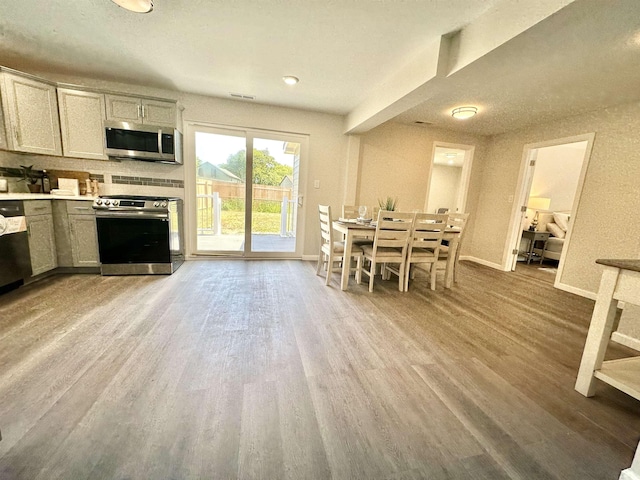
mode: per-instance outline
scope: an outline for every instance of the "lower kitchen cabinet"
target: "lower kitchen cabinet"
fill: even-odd
[[[57,258],[53,218],[51,201],[47,200],[40,201],[30,201],[24,202],[25,215],[27,224],[29,246],[32,271],[32,277],[46,272],[52,270],[57,267]]]
[[[64,201],[58,200],[53,203],[58,266],[63,267],[96,267],[100,266],[99,257],[95,214],[90,201],[84,201],[68,200]]]
[[[71,241],[72,263],[74,267],[99,266],[99,257],[97,235],[97,231],[95,215],[69,215],[69,221]]]

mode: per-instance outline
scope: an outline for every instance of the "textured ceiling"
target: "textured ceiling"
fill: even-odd
[[[0,2],[0,62],[17,69],[71,73],[222,97],[235,93],[255,96],[256,102],[336,113],[346,114],[364,98],[370,90],[427,44],[471,21],[496,1],[460,0],[435,1],[289,0],[155,0],[153,13],[144,15],[127,12],[109,0],[21,0]],[[295,75],[302,81],[294,87],[284,85],[282,75]]]
[[[0,1],[0,64],[28,72],[83,76],[228,98],[230,93],[256,96],[254,102],[347,115],[363,103],[374,101],[388,84],[429,45],[452,32],[463,32],[506,5],[535,16],[536,10],[554,3],[559,5],[505,40],[498,42],[460,68],[442,72],[413,91],[395,121],[411,124],[418,120],[437,126],[484,134],[493,134],[598,108],[640,99],[640,0],[545,0],[439,0],[425,1],[388,0],[370,1],[346,0],[156,0],[153,13],[146,15],[129,13],[108,0],[48,0]],[[479,115],[463,123],[450,117],[450,108],[466,104],[479,106]],[[283,75],[297,75],[302,81],[292,88],[281,81]],[[504,28],[493,29],[496,37],[513,26],[503,21]],[[513,15],[513,25],[521,20]]]

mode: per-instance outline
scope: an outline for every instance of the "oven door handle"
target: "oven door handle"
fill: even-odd
[[[168,215],[164,213],[157,213],[157,214],[145,212],[144,214],[133,212],[118,212],[116,213],[96,212],[96,218],[123,219],[121,218],[136,219],[155,219],[160,220],[169,221]]]

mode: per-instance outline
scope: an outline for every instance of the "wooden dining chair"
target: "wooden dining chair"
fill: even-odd
[[[343,205],[342,208],[342,214],[341,218],[346,219],[357,219],[359,215],[359,206],[349,205]]]
[[[404,291],[406,259],[406,253],[414,219],[414,213],[393,212],[381,210],[378,216],[375,237],[373,245],[363,245],[362,249],[365,259],[369,260],[369,270],[362,266],[362,273],[366,273],[369,278],[369,292],[373,292],[374,281],[377,264],[382,264],[382,277],[385,278],[389,272],[398,275],[399,291]]]
[[[453,271],[453,281],[458,282],[458,266],[461,248],[465,236],[467,221],[468,223],[469,213],[453,213],[448,215],[448,226],[453,229],[459,231],[456,241],[456,250],[452,265]],[[449,245],[442,245],[440,249],[439,259],[447,261],[453,245],[450,240]]]
[[[319,276],[324,264],[326,272],[325,285],[329,286],[331,279],[331,273],[335,271],[340,273],[342,269],[340,265],[334,267],[334,264],[340,262],[351,262],[351,257],[356,259],[355,275],[357,284],[361,284],[361,278],[363,251],[357,244],[352,246],[350,258],[344,258],[344,250],[345,246],[344,242],[336,240],[332,224],[331,207],[324,205],[318,205],[321,236],[321,241],[316,272]]]
[[[359,206],[343,205],[342,208],[342,219],[359,219]],[[364,245],[370,245],[373,243],[371,239],[355,238],[353,242],[355,246],[356,245],[360,247]],[[371,212],[368,208],[366,217],[371,218],[376,218],[374,217],[370,217]],[[379,209],[379,207],[376,212],[376,216]]]
[[[407,265],[405,271],[405,283],[404,290],[408,290],[410,272],[413,265],[422,264],[428,266],[428,271],[430,274],[430,286],[431,290],[436,290],[436,282],[437,264],[444,234],[448,226],[448,215],[442,214],[416,213],[407,251]]]

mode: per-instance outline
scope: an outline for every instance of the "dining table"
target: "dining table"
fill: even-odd
[[[344,252],[341,276],[341,290],[347,290],[349,281],[350,269],[350,261],[345,261],[344,259],[350,259],[354,240],[375,240],[376,227],[374,222],[366,223],[348,219],[342,219],[332,221],[333,229],[344,236]],[[451,288],[453,281],[453,272],[456,254],[459,242],[460,230],[454,227],[446,229],[443,239],[449,242],[449,254],[447,258],[445,274],[445,288]]]

